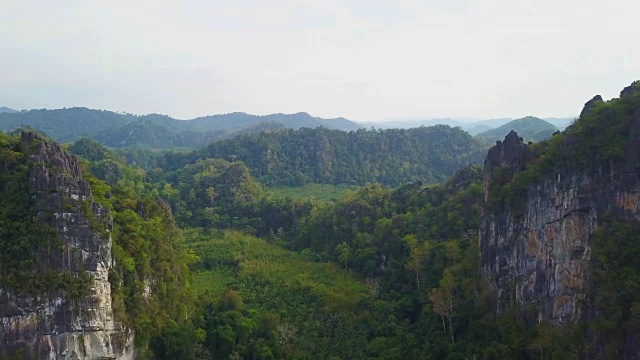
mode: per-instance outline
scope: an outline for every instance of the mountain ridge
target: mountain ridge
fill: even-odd
[[[6,107],[0,107],[0,113],[17,113],[20,111]]]
[[[261,116],[242,113],[235,113],[214,115],[185,120],[179,120],[166,115],[158,114],[136,115],[125,113],[118,113],[106,110],[98,110],[80,107],[48,110],[46,109],[0,113],[0,130],[10,131],[25,126],[44,132],[55,140],[62,142],[71,142],[84,137],[90,137],[104,141],[107,146],[121,147],[125,145],[167,148],[183,147],[194,148],[201,147],[214,140],[228,137],[248,129],[260,128],[261,123],[279,123],[292,129],[323,127],[348,131],[360,128],[357,124],[344,118],[326,119],[312,116],[306,113],[286,114],[279,113]],[[137,138],[131,139],[127,137],[132,127],[136,128]]]

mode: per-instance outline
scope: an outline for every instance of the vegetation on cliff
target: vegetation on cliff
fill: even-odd
[[[34,190],[29,181],[32,167],[44,165],[34,163],[30,158],[36,144],[23,142],[20,137],[7,135],[0,133],[0,193],[0,275],[0,287],[19,296],[36,297],[45,297],[61,295],[74,300],[86,295],[91,279],[84,273],[73,273],[52,268],[48,258],[61,252],[63,244],[56,232],[47,222],[43,222],[40,215],[50,219],[53,215],[53,209],[47,209],[46,205],[34,200]],[[71,203],[65,205],[72,209],[76,209]]]
[[[58,146],[45,146],[48,156],[61,163],[45,163],[33,153],[48,141],[36,136],[17,136],[0,134],[0,261],[0,287],[5,295],[18,296],[28,299],[49,299],[61,297],[71,301],[81,300],[91,293],[92,278],[81,269],[73,272],[65,270],[69,265],[62,258],[68,249],[73,255],[77,250],[73,244],[65,244],[50,223],[56,216],[85,217],[92,230],[106,239],[112,238],[112,256],[115,264],[109,276],[115,318],[135,330],[135,337],[141,358],[153,356],[148,349],[149,344],[169,330],[191,321],[195,306],[190,284],[188,265],[194,258],[183,245],[182,230],[175,224],[170,207],[153,192],[146,192],[141,172],[126,165],[112,153],[98,147],[84,146],[85,153],[96,161],[82,163],[84,179],[91,185],[92,198],[87,200],[67,194],[75,189],[59,188],[83,181],[64,168],[74,164]],[[108,210],[113,219],[112,228],[109,219],[98,219],[91,208],[91,201],[96,201]],[[49,180],[37,176],[48,176],[57,187],[47,187],[46,194],[37,195],[35,184]],[[111,184],[92,176],[90,169],[104,176]],[[91,239],[78,239],[74,241],[91,243]],[[33,172],[36,167],[45,168],[40,172]]]
[[[606,102],[601,101],[590,105],[577,120],[563,131],[552,136],[549,140],[530,145],[524,144],[518,145],[520,149],[508,149],[513,152],[522,154],[524,162],[520,164],[507,163],[491,175],[490,180],[494,186],[490,192],[490,201],[494,209],[505,206],[518,212],[524,203],[529,186],[545,174],[555,173],[562,174],[572,170],[579,169],[586,173],[593,172],[625,159],[633,159],[636,155],[624,153],[630,145],[637,143],[640,123],[640,92],[630,92],[625,96],[612,99]],[[636,81],[630,88],[640,88]]]
[[[112,291],[113,304],[116,317],[134,329],[141,358],[152,357],[154,348],[159,346],[157,341],[184,334],[188,339],[196,335],[190,324],[195,310],[194,295],[191,289],[188,265],[197,258],[185,247],[183,232],[176,224],[171,209],[167,203],[158,196],[143,179],[143,172],[127,165],[118,156],[96,143],[85,143],[83,148],[76,146],[71,149],[81,150],[96,161],[84,162],[84,175],[91,185],[94,199],[109,209],[113,218],[113,230],[111,236],[113,240],[112,254],[115,266],[109,275]],[[102,179],[96,178],[94,174],[100,175]]]
[[[529,145],[507,139],[489,152],[485,169],[489,190],[487,196],[487,215],[503,219],[509,218],[524,223],[533,216],[530,210],[525,219],[521,217],[542,197],[555,201],[556,208],[567,207],[568,198],[558,194],[540,193],[550,184],[572,193],[573,201],[581,207],[572,210],[585,213],[584,217],[597,230],[592,234],[588,234],[588,250],[582,247],[562,252],[578,259],[586,252],[587,258],[578,266],[587,268],[588,278],[577,280],[584,283],[585,287],[572,285],[570,277],[562,286],[567,286],[579,300],[574,320],[560,325],[548,326],[542,323],[537,327],[539,338],[531,347],[547,346],[546,350],[540,349],[540,358],[555,358],[559,356],[578,358],[602,358],[609,359],[634,357],[640,347],[635,340],[638,332],[636,301],[640,280],[635,274],[639,272],[638,253],[637,187],[640,116],[640,83],[636,82],[621,92],[620,97],[605,102],[599,95],[586,103],[580,118],[563,132],[542,143]],[[553,340],[553,336],[564,336],[564,342]],[[526,309],[519,309],[523,318],[527,318]],[[578,236],[568,231],[565,236]],[[552,343],[556,350],[549,350]],[[561,264],[568,268],[574,265]]]

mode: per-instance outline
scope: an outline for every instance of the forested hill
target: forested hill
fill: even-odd
[[[212,143],[204,149],[188,154],[169,153],[160,160],[163,170],[175,170],[200,158],[218,158],[230,161],[243,161],[255,177],[266,185],[298,185],[306,183],[352,184],[379,183],[393,186],[415,181],[432,183],[441,181],[466,164],[482,164],[486,148],[461,129],[441,125],[409,129],[369,130],[363,129],[347,132],[323,128],[294,130],[288,129],[279,131],[248,134]]]
[[[515,131],[526,141],[538,142],[550,138],[552,134],[559,130],[554,125],[544,120],[532,116],[528,116],[520,119],[514,120],[496,128],[474,135],[479,140],[491,144],[495,144],[495,142],[503,139],[511,130]]]
[[[148,147],[153,148],[196,148],[205,146],[210,142],[224,138],[232,133],[227,131],[207,132],[179,131],[160,125],[149,120],[141,120],[128,123],[122,126],[109,129],[93,134],[91,137],[102,144],[114,148]]]
[[[211,141],[236,135],[243,132],[264,128],[273,128],[275,123],[280,124],[276,127],[286,127],[294,129],[305,127],[313,128],[321,126],[334,129],[347,130],[355,130],[361,126],[344,118],[332,119],[324,119],[312,116],[306,113],[288,114],[275,114],[260,116],[243,113],[234,113],[202,117],[190,120],[178,120],[165,115],[153,114],[141,116],[84,108],[69,108],[52,110],[43,109],[18,112],[0,111],[0,130],[12,130],[27,126],[43,132],[59,142],[70,142],[83,137],[91,137],[111,147],[149,147],[166,149],[180,147],[196,148],[203,147]]]

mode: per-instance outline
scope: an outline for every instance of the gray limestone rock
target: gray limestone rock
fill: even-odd
[[[580,118],[581,117],[588,113],[599,104],[604,102],[601,96],[602,95],[597,95],[585,103],[583,108],[580,114]]]
[[[626,87],[622,90],[620,94],[620,98],[623,98],[632,96],[638,94],[640,94],[640,80],[636,80],[630,85]]]
[[[62,150],[58,144],[45,140],[32,132],[24,132],[21,141],[35,145],[31,156],[32,164],[29,180],[40,221],[53,227],[63,242],[63,246],[56,254],[40,256],[39,261],[54,269],[67,270],[74,274],[85,272],[94,277],[89,296],[77,301],[70,301],[62,294],[52,294],[45,298],[38,299],[19,297],[0,288],[0,355],[11,357],[21,351],[26,359],[134,359],[133,332],[115,319],[111,302],[111,285],[107,276],[112,265],[110,232],[112,228],[112,220],[108,210],[92,200],[90,186],[83,178],[76,158]],[[106,231],[92,229],[88,216],[92,216],[100,222]]]
[[[491,187],[505,185],[498,180],[506,172],[509,176],[525,169],[528,154],[514,132],[489,150],[485,163],[485,193],[479,237],[481,273],[494,294],[494,310],[500,313],[515,307],[521,310],[530,324],[545,321],[557,324],[592,320],[598,316],[583,302],[589,282],[589,269],[591,258],[591,236],[604,221],[605,215],[620,221],[640,221],[640,125],[640,108],[629,117],[628,131],[629,141],[625,142],[624,155],[603,159],[596,153],[588,154],[589,166],[566,163],[552,165],[527,185],[521,208],[492,208],[489,202]],[[640,347],[635,333],[630,332],[623,359],[640,359]],[[602,101],[598,97],[589,102]]]

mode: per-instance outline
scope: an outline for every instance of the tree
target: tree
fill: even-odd
[[[277,330],[279,335],[279,341],[281,346],[286,346],[291,340],[295,335],[296,331],[296,327],[291,324],[285,322],[277,326]]]
[[[214,204],[214,200],[217,195],[217,194],[215,191],[213,186],[206,188],[206,193],[211,202],[212,207]]]
[[[429,298],[432,303],[432,308],[435,313],[441,316],[443,324],[443,330],[446,331],[445,318],[448,320],[449,326],[449,331],[452,344],[454,343],[454,335],[452,319],[457,315],[457,309],[456,286],[454,279],[449,270],[444,272],[443,277],[440,282],[440,287],[432,289],[429,294]]]
[[[352,249],[350,245],[345,242],[342,242],[336,246],[336,250],[338,253],[338,261],[345,264],[345,268],[348,268],[348,261],[350,260]]]
[[[420,243],[418,243],[415,235],[409,234],[404,237],[405,242],[409,247],[411,252],[410,257],[407,263],[406,267],[409,269],[414,271],[416,276],[416,284],[418,291],[420,288],[420,274],[423,270],[426,264],[429,253],[433,246],[431,242],[427,241]]]

